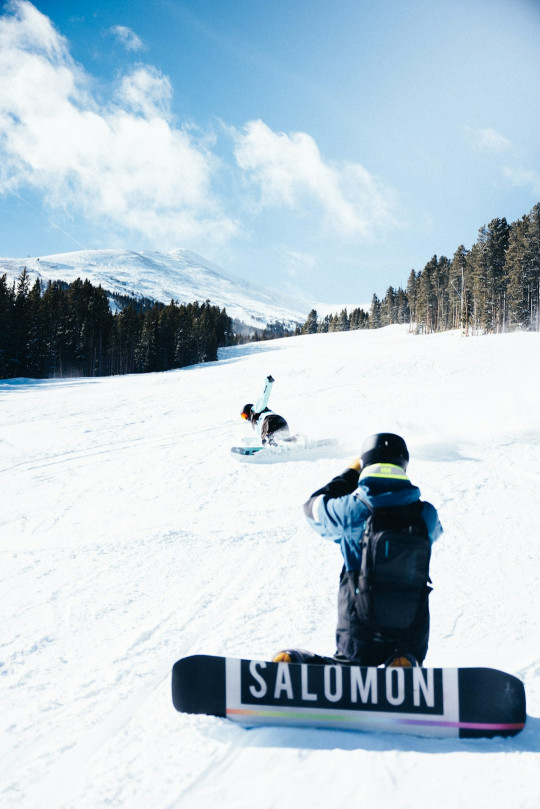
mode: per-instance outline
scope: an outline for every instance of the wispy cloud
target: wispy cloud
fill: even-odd
[[[118,100],[124,103],[127,109],[141,114],[147,118],[158,116],[169,119],[170,113],[170,102],[172,98],[172,88],[169,78],[160,73],[155,67],[144,65],[139,65],[128,75],[123,76],[120,81],[117,93]]]
[[[262,120],[248,122],[243,131],[235,131],[235,154],[238,165],[260,189],[260,201],[262,206],[279,206],[300,207],[315,204],[322,212],[327,227],[347,235],[365,237],[372,235],[374,228],[393,222],[393,193],[358,163],[325,161],[321,154],[315,141],[309,134],[298,132],[290,134],[273,132]]]
[[[236,189],[246,183],[253,189],[260,210],[274,208],[277,216],[292,209],[305,238],[311,233],[366,240],[395,223],[393,192],[359,163],[327,160],[321,153],[315,140],[306,132],[276,133],[261,120],[249,121],[242,130],[232,129],[234,151],[217,158],[218,143],[192,125],[178,126],[171,112],[173,90],[170,79],[150,64],[132,64],[111,86],[111,96],[105,100],[94,92],[94,79],[70,56],[69,43],[55,29],[50,20],[26,0],[11,0],[0,20],[0,193],[38,191],[49,212],[60,208],[73,217],[82,216],[105,233],[113,234],[116,241],[142,237],[144,243],[165,248],[186,244],[199,251],[221,245],[244,232],[238,217],[229,213],[236,209],[245,212],[242,195],[237,199]]]
[[[203,141],[197,141],[194,131],[175,127],[169,116],[169,103],[172,91],[169,80],[152,67],[139,65],[119,82],[116,95],[104,105],[92,95],[90,78],[71,58],[66,40],[56,32],[49,19],[26,0],[13,0],[0,20],[0,165],[0,193],[30,188],[40,191],[50,206],[83,213],[88,219],[142,235],[162,246],[225,240],[236,232],[237,224],[223,212],[212,191],[212,182],[218,163]]]
[[[491,128],[475,128],[468,126],[464,127],[466,133],[472,142],[480,149],[495,153],[507,152],[513,148],[512,142],[498,132]]]
[[[484,151],[505,156],[504,160],[508,163],[514,162],[516,165],[501,166],[502,175],[515,187],[529,187],[534,195],[540,194],[540,173],[535,169],[522,168],[518,165],[521,161],[519,152],[511,141],[496,131],[490,128],[480,129],[474,129],[470,127],[465,127],[466,134],[472,139],[476,146]]]
[[[138,51],[144,48],[144,44],[137,34],[128,27],[120,25],[116,25],[110,29],[111,33],[116,36],[128,51]]]
[[[516,169],[508,167],[504,167],[503,173],[512,184],[519,187],[530,187],[533,194],[538,195],[540,194],[540,172],[533,169]]]

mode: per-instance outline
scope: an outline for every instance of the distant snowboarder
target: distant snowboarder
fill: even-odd
[[[301,650],[286,650],[276,654],[273,661],[322,663],[331,661],[368,666],[388,665],[401,666],[421,665],[427,653],[429,634],[429,561],[431,545],[443,532],[435,506],[420,500],[420,490],[411,484],[406,474],[409,456],[405,441],[399,436],[389,433],[380,433],[366,438],[360,454],[343,473],[315,492],[304,505],[304,511],[311,526],[319,535],[340,544],[345,563],[341,572],[338,599],[337,653],[330,659]]]
[[[260,435],[262,445],[275,445],[281,440],[285,440],[290,438],[290,432],[288,424],[284,418],[272,411],[266,406],[262,412],[255,412],[253,404],[246,404],[241,413],[242,418],[248,421],[252,424],[254,430]]]
[[[270,374],[265,381],[265,387],[263,392],[255,404],[249,403],[245,405],[241,413],[241,417],[245,420],[250,422],[256,433],[260,436],[262,445],[276,445],[279,441],[290,440],[290,432],[288,424],[284,418],[270,410],[267,405],[272,387],[275,380]]]

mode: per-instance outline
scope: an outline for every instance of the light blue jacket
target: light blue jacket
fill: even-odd
[[[346,570],[360,570],[362,553],[361,546],[365,523],[370,514],[369,507],[361,500],[366,499],[373,508],[409,505],[420,500],[420,489],[412,484],[406,474],[400,467],[389,464],[375,464],[365,468],[359,478],[355,470],[349,469],[313,495],[306,503],[304,509],[310,525],[320,536],[340,544]],[[443,530],[436,510],[431,503],[424,501],[421,516],[426,525],[429,536],[432,543],[441,535]],[[343,494],[344,489],[350,492]]]

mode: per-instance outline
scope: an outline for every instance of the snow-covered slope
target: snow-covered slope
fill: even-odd
[[[540,562],[537,537],[540,520],[540,384],[536,370],[540,348],[540,333],[463,338],[457,333],[415,337],[399,326],[381,330],[313,335],[225,349],[216,363],[153,375],[45,381],[22,380],[0,383],[0,584],[2,595],[0,754],[0,804],[7,809],[205,809],[266,809],[364,807],[371,809],[537,809],[540,736]],[[432,633],[427,665],[493,666],[518,675],[526,684],[529,716],[525,730],[515,738],[463,741],[306,729],[245,729],[212,717],[179,715],[171,705],[170,672],[177,658],[199,652],[265,658],[289,643],[332,654],[340,555],[338,547],[315,536],[304,521],[302,502],[354,458],[366,433],[393,430],[405,436],[411,452],[410,477],[438,508],[445,532],[433,548]],[[242,405],[257,396],[268,372],[276,378],[270,404],[288,419],[293,429],[316,437],[335,436],[342,442],[333,457],[254,465],[238,463],[228,451],[246,425],[238,418]]]
[[[226,308],[229,315],[255,327],[263,328],[270,322],[284,322],[292,326],[304,322],[311,306],[308,302],[289,300],[278,292],[253,283],[227,277],[222,270],[198,254],[187,250],[179,249],[170,252],[113,250],[85,250],[37,258],[18,259],[0,258],[0,274],[5,272],[11,277],[17,277],[25,265],[33,278],[37,276],[46,280],[62,280],[71,282],[80,277],[115,293],[148,298],[166,303],[172,299],[182,303],[210,300],[211,304]]]

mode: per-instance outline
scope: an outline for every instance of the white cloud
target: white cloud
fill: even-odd
[[[142,40],[128,27],[120,25],[116,25],[109,30],[119,39],[128,51],[138,51],[144,47]]]
[[[122,77],[118,91],[118,98],[127,108],[148,118],[159,116],[168,118],[170,114],[170,103],[172,96],[172,87],[169,79],[152,66],[143,66],[139,65],[131,74]]]
[[[311,269],[315,266],[316,262],[313,256],[309,254],[293,250],[287,250],[286,254],[293,263],[298,266],[305,268]]]
[[[233,132],[236,141],[235,154],[238,164],[260,188],[262,206],[286,205],[290,207],[315,203],[323,213],[327,227],[348,235],[365,237],[371,235],[375,227],[393,222],[392,211],[393,202],[391,192],[358,163],[344,162],[325,162],[314,139],[310,135],[300,132],[289,134],[273,132],[262,120],[248,122],[242,132]]]
[[[520,160],[519,152],[509,140],[499,133],[492,129],[474,129],[470,127],[465,127],[465,131],[474,142],[477,147],[498,154],[506,153],[505,160],[519,164]],[[522,168],[517,165],[511,166],[501,166],[502,174],[511,184],[517,187],[529,187],[532,194],[536,195],[540,194],[540,173],[535,169]]]
[[[198,250],[212,249],[238,235],[241,225],[227,214],[213,190],[229,180],[234,191],[239,175],[255,188],[262,207],[275,206],[278,213],[291,208],[304,231],[355,238],[370,239],[380,227],[394,226],[392,192],[358,163],[325,160],[312,136],[301,132],[286,134],[273,131],[262,121],[249,121],[242,131],[233,130],[236,162],[230,173],[215,156],[216,143],[192,127],[175,125],[171,112],[172,89],[170,80],[152,65],[138,64],[116,80],[111,97],[105,102],[93,92],[94,80],[70,56],[68,42],[55,30],[50,20],[26,0],[11,0],[0,21],[0,193],[17,192],[29,188],[39,193],[49,209],[62,208],[72,217],[83,216],[92,224],[106,230],[116,242],[143,236],[144,243],[165,249],[184,244]],[[227,196],[227,206],[238,204],[233,192]],[[292,262],[298,268],[303,261]]]
[[[512,149],[512,143],[505,137],[496,131],[490,128],[477,129],[467,126],[463,128],[478,148],[497,153],[501,153]]]
[[[529,186],[532,192],[536,195],[540,194],[540,174],[537,170],[517,169],[506,167],[503,171],[504,174],[514,186],[525,187]]]
[[[71,58],[65,39],[56,32],[50,21],[26,0],[16,0],[7,6],[7,12],[0,21],[0,193],[30,187],[40,191],[50,205],[81,213],[93,221],[140,234],[162,247],[224,241],[236,232],[236,224],[222,212],[210,189],[217,163],[205,145],[197,142],[193,133],[173,126],[169,119],[170,81],[153,68],[140,65],[120,82],[115,99],[107,106],[100,105],[92,96],[89,77]]]

